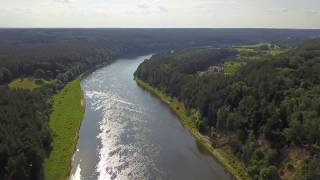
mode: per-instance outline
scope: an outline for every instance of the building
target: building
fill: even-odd
[[[224,73],[224,68],[219,66],[211,66],[208,68],[208,72],[219,73]]]

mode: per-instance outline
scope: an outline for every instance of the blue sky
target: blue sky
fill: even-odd
[[[0,0],[0,27],[210,27],[214,28],[225,27],[246,27],[277,28],[320,28],[320,0]]]

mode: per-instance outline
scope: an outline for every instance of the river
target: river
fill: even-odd
[[[142,61],[151,57],[151,55],[147,55],[134,58],[120,59],[114,63],[103,68],[97,70],[82,80],[81,85],[85,96],[86,110],[79,134],[77,148],[73,158],[71,174],[70,179],[95,180],[106,180],[110,179],[129,180],[149,180],[164,179],[181,180],[202,180],[211,179],[223,180],[232,178],[224,170],[191,135],[181,124],[175,115],[171,112],[169,108],[158,99],[137,85],[133,78],[133,73]]]

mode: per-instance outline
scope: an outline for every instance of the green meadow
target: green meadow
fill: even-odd
[[[54,81],[49,81],[42,79],[37,79],[37,80],[30,78],[18,78],[20,79],[13,80],[13,81],[9,83],[9,87],[15,89],[19,89],[17,88],[23,89],[27,89],[32,91],[37,88],[41,86],[42,85],[51,83]]]
[[[84,107],[82,104],[82,94],[80,84],[80,78],[78,78],[68,83],[58,94],[53,97],[53,111],[50,118],[50,123],[49,125],[53,133],[53,137],[52,150],[49,157],[45,162],[45,180],[64,180],[68,177],[71,167],[71,159],[75,149],[77,141],[78,136],[78,132],[80,128],[83,117],[84,111]]]
[[[38,87],[38,86],[35,82],[34,80],[25,78],[23,79],[17,79],[11,82],[9,85],[10,88],[18,88],[31,90],[31,91]]]

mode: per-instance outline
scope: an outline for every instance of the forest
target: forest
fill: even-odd
[[[208,48],[184,50],[173,53],[164,53],[153,56],[151,60],[145,60],[134,74],[140,79],[183,103],[191,115],[196,109],[200,114],[200,118],[195,119],[198,129],[201,133],[210,137],[214,147],[223,146],[231,152],[243,165],[252,179],[286,179],[290,178],[303,179],[320,179],[320,171],[320,138],[319,134],[320,124],[320,39],[314,39],[306,42],[292,49],[273,56],[264,56],[255,60],[250,60],[241,57],[241,51],[237,48]],[[231,63],[239,59],[243,59],[244,63],[233,73],[227,73],[219,71],[211,71],[210,69],[222,67],[226,62]],[[219,139],[226,139],[222,144]]]
[[[239,130],[239,139],[234,140],[234,152],[252,167],[253,174],[260,167],[265,167],[261,173],[272,175],[274,162],[266,162],[265,151],[262,151],[261,161],[248,159],[253,153],[258,154],[253,148],[263,133],[270,144],[269,153],[279,155],[279,151],[270,151],[292,144],[306,148],[311,153],[311,149],[317,148],[318,138],[315,134],[319,112],[318,96],[320,87],[314,86],[319,80],[317,75],[316,49],[312,47],[299,50],[299,53],[292,52],[284,56],[277,57],[278,61],[266,61],[250,64],[239,71],[236,76],[226,77],[221,75],[197,77],[193,73],[204,69],[213,63],[219,63],[226,58],[236,56],[238,52],[234,49],[212,50],[193,50],[199,58],[196,62],[192,53],[184,49],[188,48],[213,46],[218,47],[264,42],[276,43],[282,47],[287,47],[295,46],[304,40],[320,35],[319,30],[283,30],[261,29],[0,29],[0,179],[43,179],[43,162],[50,152],[50,145],[52,141],[52,133],[48,125],[49,117],[52,111],[52,97],[69,82],[81,74],[99,66],[109,64],[119,57],[155,52],[163,52],[169,50],[181,51],[179,61],[171,54],[155,56],[152,61],[144,63],[137,72],[138,76],[155,86],[163,88],[171,95],[180,98],[186,105],[200,109],[203,117],[199,124],[199,129],[204,133],[208,133],[213,128],[217,131],[229,132]],[[307,165],[304,170],[309,172],[315,168],[318,154],[310,154]],[[29,90],[21,88],[13,88],[12,82],[36,83],[28,85]],[[251,102],[254,106],[249,109],[245,109]],[[280,108],[289,103],[289,109]],[[243,141],[249,136],[253,138],[247,142]],[[298,129],[302,125],[304,133]],[[243,119],[233,120],[235,116]],[[226,115],[228,122],[223,121]],[[282,141],[275,141],[278,137]],[[311,126],[313,131],[308,130]]]

